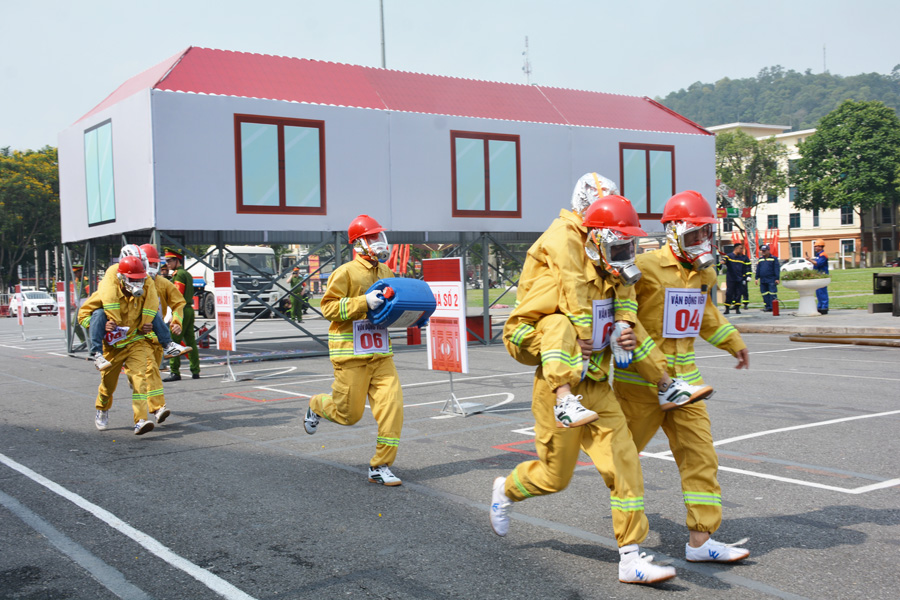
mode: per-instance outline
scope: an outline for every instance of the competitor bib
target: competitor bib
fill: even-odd
[[[123,326],[117,326],[113,331],[109,331],[105,332],[104,336],[105,342],[109,345],[114,345],[119,342],[126,338],[129,327]]]
[[[698,337],[706,301],[706,293],[698,289],[686,288],[667,288],[665,295],[664,318],[662,335],[667,338],[675,338]]]
[[[358,320],[353,322],[354,328],[353,334],[354,352],[355,355],[366,355],[376,353],[385,353],[389,351],[389,344],[388,331],[386,327],[381,325],[376,325],[367,320]]]
[[[594,300],[592,307],[592,325],[593,331],[592,348],[595,352],[602,350],[609,346],[610,338],[611,333],[614,327],[614,317],[613,298],[608,299]]]

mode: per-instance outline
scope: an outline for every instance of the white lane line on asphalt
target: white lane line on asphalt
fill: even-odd
[[[752,373],[770,373],[797,374],[817,376],[824,376],[831,377],[879,381],[900,382],[898,378],[875,377],[854,375],[850,375],[822,372],[808,372],[795,370],[773,369],[762,369],[752,368]],[[704,369],[730,369],[734,367],[720,367],[705,365]]]
[[[722,466],[720,465],[717,470],[755,477],[821,489],[854,495],[860,494],[876,490],[900,485],[900,479],[893,479],[865,486],[850,489],[833,486],[791,478]],[[639,456],[660,459],[674,462],[674,458],[668,453],[653,453],[641,452]]]
[[[27,525],[42,536],[61,553],[79,565],[103,586],[120,598],[130,600],[150,600],[150,596],[142,590],[128,581],[123,574],[56,529],[50,524],[15,499],[0,491],[0,504],[9,510]]]
[[[0,347],[10,348],[12,349],[25,350],[25,348],[16,346],[12,346],[3,344],[0,344]]]
[[[111,513],[15,461],[0,453],[0,462],[90,513],[108,525],[136,542],[147,550],[174,567],[180,569],[212,590],[228,600],[255,600],[254,598],[221,578],[178,555],[150,536],[132,527]]]
[[[900,479],[892,479],[869,485],[850,489],[821,484],[790,478],[727,467],[719,466],[719,470],[732,472],[761,478],[774,480],[850,494],[860,494],[879,489],[900,485]],[[900,410],[841,418],[757,432],[716,441],[712,444],[716,446],[773,434],[810,428],[863,419],[880,417],[900,414]],[[665,460],[674,461],[671,451],[656,453],[641,452],[641,456]]]
[[[309,394],[304,394],[283,390],[276,388],[272,387],[258,386],[253,389],[257,389],[275,392],[303,398],[310,398]]]

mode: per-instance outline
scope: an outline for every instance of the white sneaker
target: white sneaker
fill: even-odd
[[[168,417],[172,412],[164,405],[156,411],[152,413],[154,416],[157,424],[162,424]]]
[[[97,409],[95,417],[95,424],[97,429],[102,431],[107,429],[108,425],[108,411],[98,410]]]
[[[105,370],[112,366],[111,362],[106,359],[102,353],[97,353],[92,356],[91,359],[94,363],[94,366],[100,371]]]
[[[309,406],[304,419],[304,426],[306,433],[311,435],[316,433],[318,425],[321,419]]]
[[[586,409],[580,402],[582,396],[569,394],[563,398],[557,400],[554,410],[558,428],[578,427],[593,422],[599,418],[598,414],[591,410]]]
[[[505,477],[497,477],[493,483],[492,496],[490,511],[490,520],[491,526],[495,534],[502,537],[508,533],[510,519],[509,512],[513,503],[505,494]]]
[[[368,481],[374,483],[379,483],[389,487],[402,485],[402,481],[392,473],[388,465],[387,464],[376,467],[369,467],[368,474]]]
[[[154,428],[154,423],[148,420],[141,419],[136,423],[134,427],[134,431],[135,435],[142,435],[150,431]]]
[[[651,563],[654,557],[638,550],[621,554],[619,565],[619,581],[625,583],[654,584],[676,577],[676,572],[674,567]]]
[[[714,391],[712,387],[707,385],[693,386],[681,379],[674,379],[666,390],[658,392],[659,403],[661,410],[668,411],[712,396]]]
[[[737,561],[748,557],[751,552],[747,549],[738,547],[747,542],[750,538],[744,538],[732,544],[724,544],[709,538],[700,548],[694,548],[686,543],[686,560],[690,562],[717,562],[724,563]]]
[[[189,352],[193,348],[181,345],[173,341],[171,342],[165,347],[163,356],[166,358],[173,358]]]

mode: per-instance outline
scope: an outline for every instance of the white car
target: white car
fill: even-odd
[[[807,259],[800,257],[794,257],[780,267],[781,272],[785,272],[809,269],[813,269],[813,264]]]
[[[22,291],[23,303],[23,316],[46,315],[56,315],[58,311],[56,299],[46,292],[38,291]],[[18,303],[14,294],[10,301],[10,316],[17,316],[18,312]]]

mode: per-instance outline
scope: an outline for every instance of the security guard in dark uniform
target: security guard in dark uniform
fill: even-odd
[[[777,285],[780,281],[780,268],[779,259],[771,254],[770,245],[764,244],[759,248],[764,255],[758,259],[755,278],[760,288],[761,295],[765,305],[763,310],[771,313],[773,301],[777,299]]]
[[[194,330],[195,313],[193,307],[193,299],[194,295],[193,278],[183,267],[183,255],[167,249],[164,257],[173,283],[183,295],[186,303],[183,309],[182,331],[180,335],[173,334],[172,338],[176,343],[192,347],[188,355],[193,380],[200,379],[199,352]],[[181,356],[170,359],[170,375],[162,381],[168,382],[181,380],[180,370]]]
[[[725,314],[729,314],[731,308],[734,308],[736,314],[740,314],[741,302],[741,297],[746,284],[747,278],[751,271],[751,264],[748,258],[743,252],[743,248],[742,244],[737,244],[730,253],[723,256],[726,272],[726,281],[727,287],[726,291]]]

